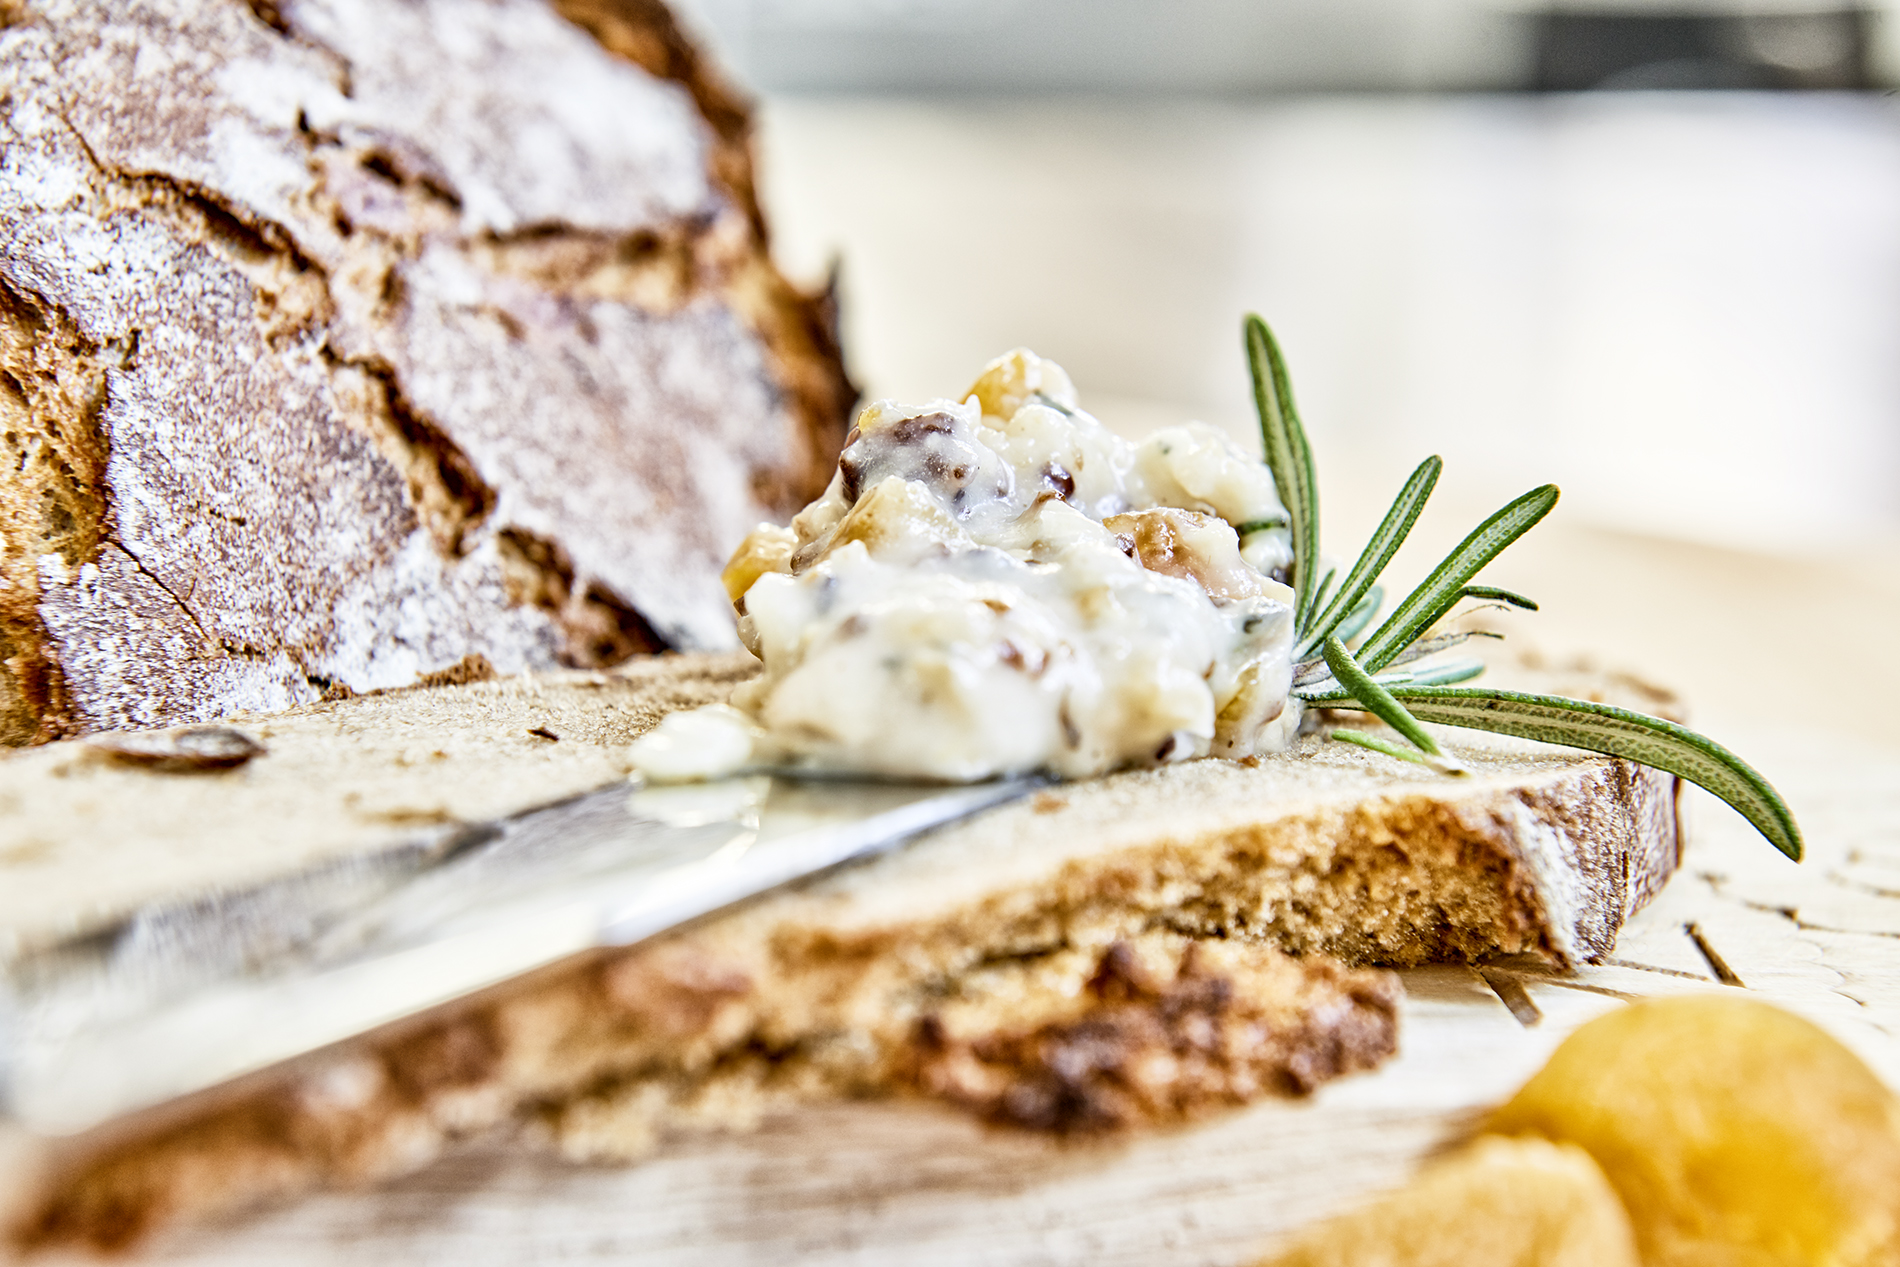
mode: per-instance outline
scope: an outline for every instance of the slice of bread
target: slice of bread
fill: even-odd
[[[743,1124],[777,1101],[810,1096],[924,1094],[1001,1121],[1068,1131],[1167,1119],[1372,1066],[1395,1048],[1396,982],[1367,966],[1528,952],[1562,965],[1606,953],[1623,919],[1658,888],[1678,860],[1672,779],[1611,759],[1444,731],[1475,775],[1459,780],[1311,735],[1285,756],[1236,763],[1204,761],[1062,786],[938,832],[901,852],[831,874],[627,950],[589,956],[464,1005],[256,1078],[229,1093],[42,1151],[44,1174],[14,1231],[18,1240],[118,1242],[153,1222],[308,1186],[384,1175],[421,1165],[459,1134],[511,1126],[542,1133],[574,1156],[631,1157],[679,1126]],[[291,870],[361,856],[587,788],[626,771],[625,744],[665,711],[718,697],[749,670],[741,657],[662,657],[610,672],[556,674],[399,692],[313,706],[240,724],[269,751],[226,773],[168,774],[68,742],[0,761],[0,792],[22,811],[0,824],[0,925],[18,954],[74,936],[112,937],[116,921],[157,901],[199,900]],[[1572,684],[1627,698],[1628,683]]]

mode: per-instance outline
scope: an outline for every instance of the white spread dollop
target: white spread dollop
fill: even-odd
[[[859,414],[828,490],[784,528],[762,524],[739,548],[723,573],[744,642],[763,662],[763,673],[734,692],[730,708],[675,715],[633,746],[634,764],[651,779],[714,777],[754,763],[788,762],[886,776],[971,780],[1043,769],[1068,778],[1209,755],[1236,757],[1283,748],[1299,721],[1289,694],[1293,591],[1271,575],[1291,554],[1284,519],[1270,472],[1215,429],[1198,422],[1163,430],[1132,446],[1080,409],[1068,377],[1057,365],[1020,349],[989,364],[962,402],[875,403]]]

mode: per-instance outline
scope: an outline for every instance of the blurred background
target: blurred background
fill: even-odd
[[[1066,364],[1094,412],[1132,434],[1191,414],[1253,436],[1237,319],[1257,309],[1277,327],[1338,513],[1369,520],[1419,456],[1439,451],[1450,465],[1441,497],[1493,503],[1546,478],[1563,484],[1568,522],[1778,556],[1887,549],[1900,543],[1900,96],[1900,1],[1859,7],[1780,0],[1582,6],[1454,0],[691,0],[684,14],[761,104],[759,159],[779,257],[794,275],[813,281],[839,260],[847,347],[866,395],[923,398],[959,392],[987,357],[1024,343]]]
[[[1840,713],[1844,729],[1887,744],[1900,738],[1900,660],[1878,653],[1900,615],[1900,95],[1900,0],[1860,6],[1787,0],[1570,4],[1484,0],[683,0],[684,15],[761,105],[757,159],[781,264],[810,283],[838,265],[847,354],[867,398],[957,395],[991,355],[1025,344],[1064,363],[1094,412],[1126,434],[1197,416],[1257,447],[1238,332],[1244,310],[1265,314],[1285,346],[1320,467],[1329,548],[1354,552],[1413,463],[1437,451],[1449,469],[1393,580],[1417,574],[1485,513],[1536,482],[1559,482],[1564,504],[1488,574],[1545,601],[1513,639],[1642,668],[1686,692],[1705,722],[1752,720],[1832,642],[1868,646],[1862,707]]]

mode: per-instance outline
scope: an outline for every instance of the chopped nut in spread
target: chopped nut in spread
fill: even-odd
[[[962,402],[874,403],[859,415],[827,491],[784,528],[762,524],[737,550],[724,574],[745,644],[763,661],[763,674],[736,690],[730,709],[674,715],[634,746],[634,763],[652,778],[715,777],[752,763],[782,762],[886,776],[971,780],[1043,769],[1068,778],[1210,755],[1237,757],[1282,748],[1298,724],[1298,704],[1289,697],[1294,593],[1274,575],[1292,557],[1272,474],[1213,427],[1189,422],[1130,445],[1079,408],[1069,379],[1057,365],[1019,349],[989,364]]]

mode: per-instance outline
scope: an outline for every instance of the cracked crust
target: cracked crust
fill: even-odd
[[[0,740],[18,745],[99,729],[186,722],[400,685],[477,655],[501,670],[604,664],[665,646],[729,646],[732,625],[716,572],[733,543],[759,519],[787,513],[821,490],[854,394],[843,376],[827,297],[800,294],[772,269],[751,183],[745,112],[653,0],[509,0],[471,8],[446,2],[31,0],[0,31],[0,362],[5,470],[0,479]]]
[[[119,1243],[154,1225],[327,1184],[364,1182],[416,1168],[469,1134],[512,1130],[581,1159],[630,1160],[675,1131],[742,1127],[777,1105],[815,1097],[923,1095],[1002,1124],[1075,1132],[1170,1121],[1373,1065],[1393,1048],[1393,983],[1371,967],[1528,952],[1560,964],[1608,954],[1622,923],[1678,864],[1673,779],[1611,759],[1441,728],[1435,733],[1477,772],[1453,781],[1365,750],[1307,737],[1288,755],[1243,763],[1207,760],[1061,786],[934,833],[918,845],[812,881],[640,945],[587,957],[455,1008],[271,1073],[236,1095],[74,1146],[51,1162],[50,1182],[14,1233],[25,1241]],[[644,659],[612,672],[483,681],[332,702],[248,722],[270,750],[229,774],[166,779],[59,744],[0,761],[0,795],[20,811],[0,824],[0,933],[21,949],[110,935],[115,921],[156,901],[208,901],[277,875],[423,839],[598,785],[626,770],[625,745],[667,711],[721,698],[757,665],[731,656]],[[1632,683],[1517,670],[1521,684],[1632,703]]]
[[[8,474],[0,480],[0,572],[0,744],[40,743],[75,731],[76,723],[59,669],[41,653],[45,632],[39,617],[39,559],[50,554],[70,568],[96,556],[104,541],[105,470],[108,452],[98,417],[104,404],[107,367],[129,360],[136,349],[123,342],[103,347],[81,333],[65,315],[0,280],[0,463]]]

